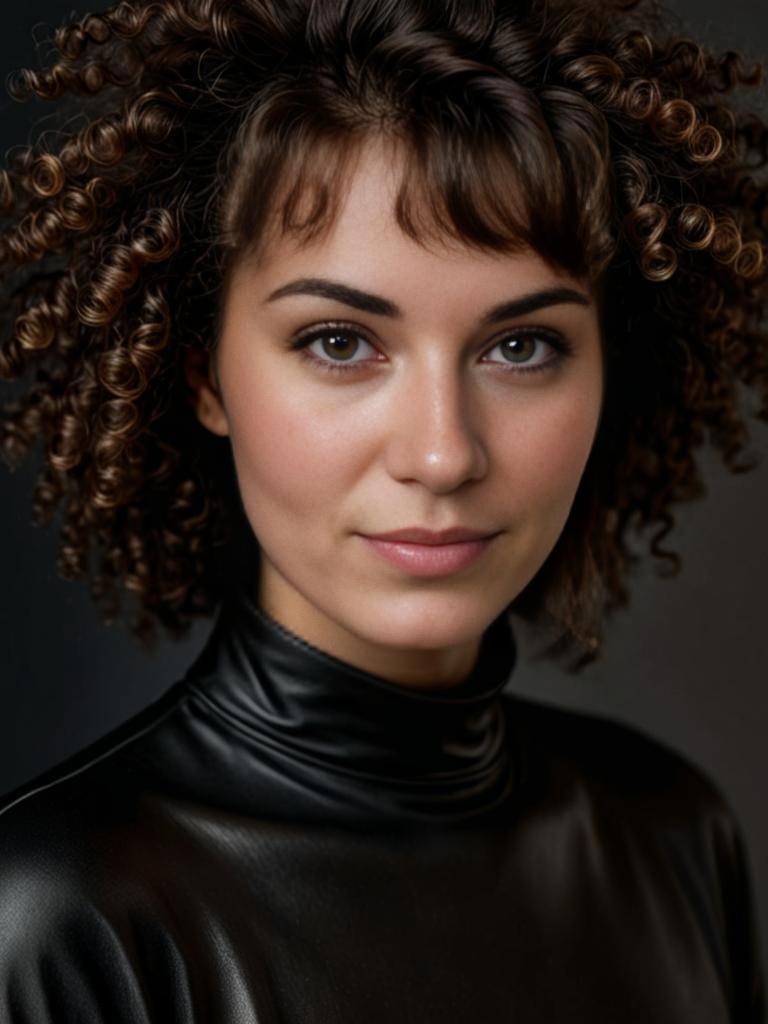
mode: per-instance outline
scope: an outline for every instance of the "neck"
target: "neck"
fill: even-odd
[[[513,769],[506,741],[506,718],[500,695],[515,662],[515,645],[508,620],[502,615],[484,632],[475,664],[466,679],[451,687],[405,687],[339,659],[280,624],[241,589],[224,604],[208,644],[187,675],[187,682],[213,712],[219,728],[235,735],[243,753],[238,770],[249,773],[246,789],[264,811],[282,816],[372,823],[456,823],[490,813],[509,795]]]

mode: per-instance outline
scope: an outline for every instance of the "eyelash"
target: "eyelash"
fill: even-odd
[[[322,371],[332,373],[343,373],[354,372],[369,361],[360,361],[353,363],[322,359],[307,351],[307,347],[316,340],[342,333],[347,333],[358,337],[371,344],[360,329],[342,322],[325,322],[302,333],[292,342],[291,349],[299,351],[302,358],[319,367]],[[488,351],[491,351],[510,338],[533,337],[547,342],[558,353],[555,357],[533,366],[516,365],[510,362],[506,368],[502,363],[492,364],[502,367],[503,372],[511,372],[516,375],[539,372],[552,369],[573,353],[573,345],[561,335],[546,329],[531,327],[513,329],[501,337]]]

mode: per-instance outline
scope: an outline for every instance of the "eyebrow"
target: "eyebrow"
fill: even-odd
[[[288,283],[271,292],[266,301],[270,302],[288,295],[306,294],[334,300],[368,313],[395,318],[403,317],[402,310],[393,302],[381,296],[365,292],[342,283],[322,278],[301,278]],[[489,326],[512,317],[524,315],[546,307],[566,303],[573,303],[585,306],[592,305],[589,296],[575,289],[559,286],[540,290],[494,305],[481,318],[481,326]]]

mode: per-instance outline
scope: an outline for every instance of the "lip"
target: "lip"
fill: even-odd
[[[434,543],[413,543],[397,540],[386,540],[378,536],[360,535],[373,550],[391,564],[412,575],[424,577],[449,575],[472,564],[483,554],[498,534],[484,535],[475,539],[438,544]]]
[[[460,527],[455,527],[440,531],[432,531],[418,526],[376,534],[368,534],[362,535],[372,539],[387,541],[396,541],[424,545],[443,545],[466,541],[471,541],[487,539],[494,535],[494,531],[481,531]]]

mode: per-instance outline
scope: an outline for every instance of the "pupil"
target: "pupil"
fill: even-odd
[[[514,338],[508,339],[505,343],[505,354],[511,357],[510,361],[524,361],[532,355],[532,350],[535,346],[535,339],[530,336],[525,338]]]
[[[327,335],[324,340],[324,345],[328,354],[334,355],[338,355],[347,360],[354,352],[352,351],[353,347],[349,345],[350,336],[344,335]],[[348,351],[344,352],[344,347],[346,343]],[[341,344],[336,343],[341,339]]]

